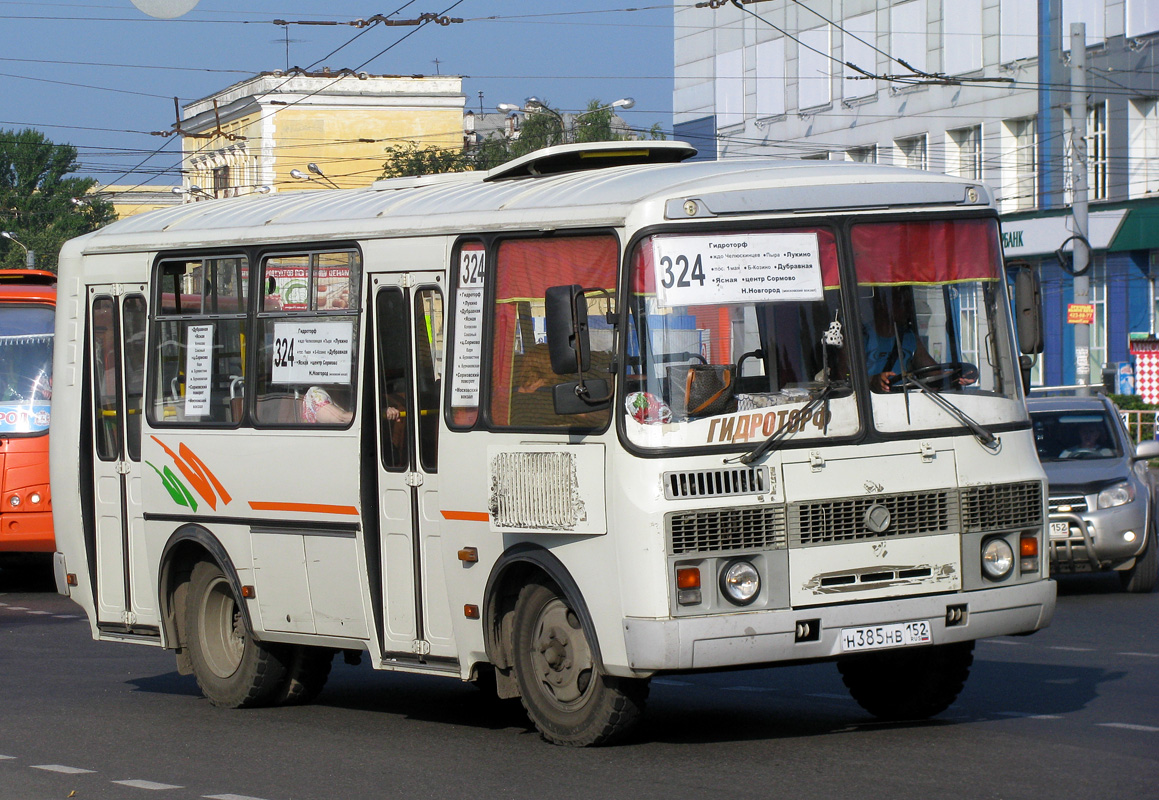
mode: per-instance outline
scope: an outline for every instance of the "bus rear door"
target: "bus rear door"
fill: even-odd
[[[141,497],[142,471],[141,451],[146,313],[146,303],[142,286],[126,291],[121,285],[89,287],[89,332],[92,391],[93,447],[93,495],[95,531],[96,579],[98,625],[103,629],[127,632],[158,627],[159,621],[146,551]]]

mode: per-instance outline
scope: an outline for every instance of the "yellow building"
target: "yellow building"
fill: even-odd
[[[95,186],[92,192],[111,202],[119,219],[175,205],[181,202],[181,196],[175,195],[170,187],[118,185]]]
[[[187,201],[253,193],[336,186],[344,188],[367,186],[381,175],[387,147],[408,142],[458,149],[463,147],[463,112],[465,101],[459,76],[384,76],[324,70],[320,72],[292,71],[264,73],[185,106],[181,126],[184,153],[182,186]]]

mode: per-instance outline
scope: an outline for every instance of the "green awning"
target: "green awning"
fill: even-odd
[[[1108,252],[1159,249],[1159,205],[1147,205],[1149,206],[1132,208],[1122,223],[1114,239],[1108,248]]]

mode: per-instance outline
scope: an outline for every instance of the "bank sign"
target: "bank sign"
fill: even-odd
[[[1002,244],[1006,258],[1052,255],[1074,235],[1073,220],[1070,216],[1055,216],[1051,217],[1004,221],[1002,225]],[[1113,240],[1126,214],[1127,210],[1098,211],[1088,214],[1088,240],[1094,250],[1105,250]],[[1065,245],[1066,252],[1073,250],[1073,240]]]

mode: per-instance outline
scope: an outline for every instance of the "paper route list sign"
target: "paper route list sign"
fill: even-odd
[[[818,240],[815,233],[751,233],[719,236],[659,236],[653,239],[653,258],[658,301],[662,307],[724,303],[755,303],[785,301],[814,301],[824,297]]]
[[[354,342],[354,322],[302,322],[275,323],[274,329],[272,383],[322,384],[348,383],[350,379]]]

